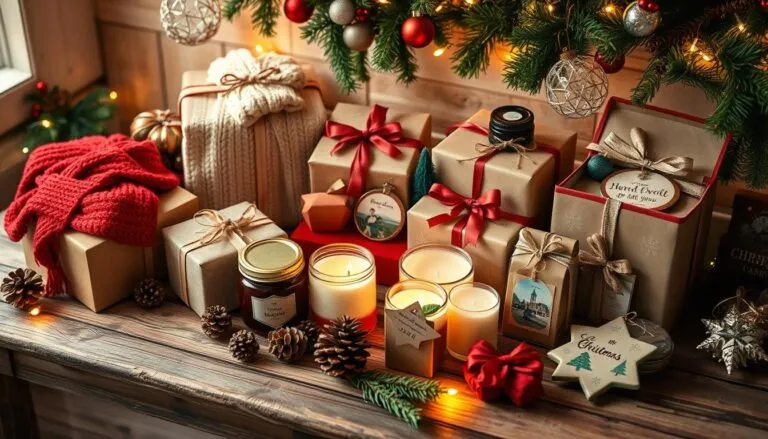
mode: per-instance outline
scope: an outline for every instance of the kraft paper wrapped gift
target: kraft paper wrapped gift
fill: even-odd
[[[572,171],[574,160],[577,136],[575,132],[559,129],[538,123],[535,127],[534,138],[538,146],[536,150],[528,152],[522,157],[516,152],[500,152],[493,156],[485,165],[483,182],[480,193],[483,193],[492,188],[499,188],[503,193],[501,209],[529,218],[542,219],[548,214],[555,185]],[[473,189],[474,169],[476,160],[470,159],[479,155],[475,145],[489,143],[487,134],[482,135],[465,128],[457,128],[431,151],[437,174],[437,180],[461,194],[471,194]],[[467,122],[487,129],[491,112],[483,109],[474,114]]]
[[[94,312],[99,312],[130,295],[137,284],[146,277],[167,278],[166,259],[160,231],[164,227],[178,223],[192,217],[199,208],[197,196],[181,188],[177,188],[159,196],[158,215],[158,232],[157,245],[153,248],[144,248],[121,244],[102,238],[75,231],[66,231],[59,240],[60,261],[67,280],[67,293],[77,299]],[[30,228],[22,241],[27,266],[36,271],[45,277],[45,269],[35,262],[32,250],[32,243],[34,228]]]
[[[301,216],[298,198],[308,190],[307,160],[322,134],[327,115],[313,68],[305,64],[298,65],[286,56],[270,54],[255,60],[246,49],[233,50],[212,63],[207,71],[188,71],[183,74],[180,103],[183,137],[182,149],[185,187],[199,196],[201,208],[221,209],[243,201],[255,201],[262,211],[282,227],[295,227]],[[258,78],[255,72],[276,67],[277,73],[267,76],[266,80],[286,83],[268,84],[242,82],[233,85],[232,78]],[[295,77],[298,67],[303,74],[303,82]]]
[[[510,256],[516,242],[519,232],[524,226],[513,221],[503,219],[495,221],[486,221],[482,232],[476,244],[463,246],[473,260],[475,272],[475,281],[485,283],[496,289],[500,294],[505,290]],[[430,218],[450,212],[452,209],[431,196],[424,196],[407,212],[407,224],[408,248],[427,243],[452,244],[452,228],[460,219],[455,220],[432,227],[427,223]]]
[[[238,250],[248,242],[287,236],[274,222],[248,202],[243,202],[218,211],[221,220],[232,220],[241,224],[240,230],[246,239],[241,239],[229,232],[222,230],[218,237],[204,244],[205,237],[211,234],[219,222],[215,217],[215,211],[208,210],[199,212],[193,219],[163,229],[163,235],[169,272],[170,284],[174,292],[198,315],[202,315],[207,307],[213,305],[223,305],[230,311],[239,307],[237,287],[239,281],[238,260]]]
[[[369,190],[382,188],[384,184],[388,182],[395,186],[396,192],[405,205],[409,205],[409,181],[418,161],[420,149],[393,140],[389,143],[399,150],[399,154],[396,158],[385,153],[371,142],[351,142],[335,153],[330,152],[340,140],[325,136],[321,138],[309,159],[309,167],[311,192],[325,191],[336,180],[340,178],[346,182],[349,189],[348,193],[355,198]],[[404,137],[415,140],[424,147],[430,145],[431,135],[431,115],[424,113],[409,113],[389,108],[386,112],[386,123],[399,122]],[[331,116],[329,123],[333,121],[353,127],[359,130],[366,130],[369,115],[377,108],[339,102]],[[350,180],[353,164],[358,157],[358,150],[366,149],[371,161],[361,190],[355,191],[354,179]],[[372,139],[377,142],[381,140]]]
[[[645,131],[649,159],[656,160],[663,157],[678,156],[693,158],[692,171],[684,179],[703,185],[703,195],[698,198],[683,193],[675,204],[662,212],[622,203],[618,216],[611,258],[628,260],[636,277],[632,303],[639,316],[652,320],[668,329],[672,327],[684,303],[686,293],[702,267],[702,258],[713,207],[717,176],[730,138],[720,138],[711,134],[701,120],[651,106],[637,107],[623,99],[611,98],[594,137],[595,143],[601,143],[611,131],[629,141],[629,131],[636,126]],[[588,248],[586,238],[600,231],[606,199],[601,195],[601,183],[588,178],[585,171],[586,161],[556,188],[552,219],[552,232],[578,239],[582,249]],[[583,303],[585,298],[579,297],[576,302]]]
[[[572,315],[579,272],[578,256],[579,248],[578,241],[556,234],[525,227],[521,231],[510,262],[503,313],[502,332],[511,337],[548,347],[556,346],[564,333],[568,332]],[[527,295],[526,288],[521,288],[519,294],[526,297],[515,297],[517,286],[532,288],[538,294],[535,299]],[[526,311],[534,315],[535,324],[529,323],[523,315]]]

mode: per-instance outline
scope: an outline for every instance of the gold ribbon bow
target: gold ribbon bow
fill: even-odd
[[[246,77],[240,77],[232,73],[227,73],[222,76],[219,81],[222,86],[229,87],[224,92],[226,95],[247,85],[259,84],[266,85],[284,83],[277,77],[272,76],[280,72],[280,69],[276,67],[268,67],[255,74],[252,74]]]
[[[535,166],[536,162],[526,154],[537,149],[535,143],[531,146],[527,146],[522,143],[526,139],[522,137],[518,137],[510,140],[490,144],[476,143],[475,149],[478,154],[472,157],[459,160],[460,162],[478,159],[504,151],[512,150],[518,153],[516,167],[518,169],[520,168],[522,157],[530,160]]]
[[[612,132],[608,134],[601,144],[592,143],[587,146],[588,150],[596,152],[627,166],[640,169],[644,175],[649,169],[673,177],[683,177],[689,174],[693,167],[693,159],[689,157],[669,156],[656,160],[648,159],[644,131],[638,127],[633,127],[630,131],[631,144]],[[678,178],[673,178],[680,186],[682,191],[691,196],[700,197],[705,189],[703,185]]]
[[[579,263],[593,266],[602,267],[603,276],[606,284],[612,292],[617,293],[621,290],[621,283],[619,275],[632,275],[632,270],[631,265],[628,259],[609,260],[607,246],[605,238],[601,234],[597,233],[587,237],[587,243],[592,251],[592,253],[584,250],[579,250]]]
[[[551,260],[561,264],[567,267],[570,265],[570,257],[561,241],[561,237],[552,233],[547,233],[542,241],[541,245],[537,244],[529,230],[526,228],[522,228],[519,238],[514,251],[513,256],[529,256],[529,261],[525,264],[527,269],[533,268],[533,279],[536,280],[536,273],[543,270],[547,260]]]

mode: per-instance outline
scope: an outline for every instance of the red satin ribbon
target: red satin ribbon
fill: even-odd
[[[432,227],[449,222],[458,218],[452,229],[451,241],[453,245],[462,246],[462,236],[466,230],[464,243],[468,245],[476,244],[484,229],[486,221],[495,221],[501,219],[511,220],[527,227],[531,219],[502,211],[500,207],[501,199],[501,192],[497,189],[490,190],[476,198],[466,197],[455,192],[442,184],[436,183],[430,188],[429,195],[447,206],[451,207],[450,212],[435,216],[427,220],[428,226]]]
[[[326,122],[325,135],[337,141],[330,151],[332,155],[348,147],[356,146],[355,154],[352,163],[347,190],[348,195],[355,198],[359,197],[364,191],[367,174],[371,161],[371,154],[369,148],[372,145],[392,158],[400,156],[401,151],[393,144],[397,144],[408,147],[419,148],[423,145],[418,140],[406,137],[399,122],[386,122],[387,107],[375,105],[367,117],[366,128],[361,130],[351,126],[330,120]]]
[[[539,352],[534,349],[526,343],[521,343],[507,354],[499,355],[490,343],[484,340],[480,340],[473,345],[468,355],[468,359],[463,368],[464,377],[470,389],[483,401],[489,401],[498,399],[503,391],[516,406],[521,407],[529,404],[538,398],[543,394],[542,380],[543,374],[543,364]]]
[[[472,197],[478,197],[482,191],[484,179],[485,164],[502,151],[494,150],[480,157],[475,162],[474,167]],[[462,122],[451,125],[446,131],[446,136],[458,129],[465,129],[476,134],[481,135],[487,138],[489,134],[488,129],[473,122]],[[537,143],[536,148],[552,155],[554,159],[555,176],[558,175],[560,168],[560,151],[550,145]]]

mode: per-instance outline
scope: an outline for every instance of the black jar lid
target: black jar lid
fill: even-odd
[[[525,137],[528,141],[532,141],[534,126],[534,113],[525,107],[512,105],[495,108],[491,114],[489,126],[489,132],[492,136],[502,140],[510,140],[515,137]]]

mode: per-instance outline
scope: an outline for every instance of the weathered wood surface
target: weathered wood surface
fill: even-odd
[[[361,437],[414,437],[437,436],[521,437],[536,433],[552,437],[626,437],[765,437],[768,432],[768,376],[764,365],[737,370],[730,376],[704,353],[692,348],[704,331],[693,323],[675,337],[678,345],[672,367],[660,374],[644,377],[641,391],[613,390],[594,404],[585,400],[577,386],[554,384],[550,378],[554,364],[546,359],[544,398],[529,409],[517,409],[507,403],[486,404],[474,398],[463,383],[460,363],[449,358],[438,378],[444,385],[459,390],[456,396],[443,395],[437,402],[424,407],[422,428],[414,430],[361,400],[358,392],[343,381],[322,375],[309,358],[291,366],[279,362],[266,352],[266,341],[260,337],[261,350],[255,362],[244,364],[231,359],[224,342],[209,340],[200,330],[198,316],[173,299],[157,310],[144,311],[127,300],[97,315],[67,297],[46,301],[44,314],[32,318],[7,306],[0,306],[0,346],[12,351],[13,370],[17,378],[37,384],[122,404],[140,412],[227,437],[292,437],[296,432],[320,436]],[[22,264],[21,249],[0,235],[0,274]],[[374,345],[368,367],[384,368],[383,334],[380,328],[369,337]],[[501,348],[508,349],[516,342],[502,337]],[[244,327],[241,319],[235,318],[235,327]]]

